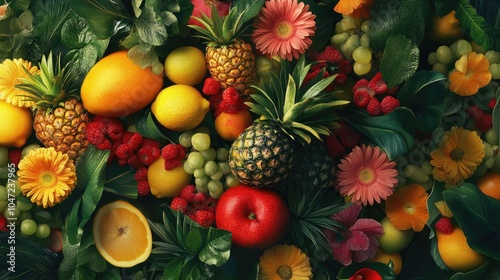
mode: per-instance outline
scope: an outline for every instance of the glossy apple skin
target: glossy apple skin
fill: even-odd
[[[217,228],[226,230],[232,232],[232,241],[234,245],[246,248],[264,249],[276,243],[283,237],[287,230],[290,222],[290,213],[284,200],[275,191],[265,188],[255,188],[243,185],[239,185],[230,188],[224,192],[218,201],[215,214]]]

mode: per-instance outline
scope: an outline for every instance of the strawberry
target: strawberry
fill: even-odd
[[[396,108],[400,106],[400,101],[392,96],[387,96],[383,98],[380,104],[381,105],[381,109],[383,114],[387,114],[391,112]]]
[[[435,225],[435,229],[440,232],[446,234],[450,234],[453,230],[453,225],[451,219],[447,217],[441,217],[436,223]]]

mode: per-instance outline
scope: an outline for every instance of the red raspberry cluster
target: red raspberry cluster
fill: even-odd
[[[148,170],[147,167],[143,166],[143,167],[138,168],[135,173],[134,178],[137,181],[138,185],[138,195],[141,196],[145,196],[149,194],[150,194],[150,189],[149,184],[147,178],[147,174]]]
[[[496,98],[494,97],[489,101],[488,105],[488,109],[485,110],[481,108],[476,105],[469,105],[466,109],[466,111],[473,120],[475,125],[480,132],[484,133],[490,129],[492,128],[492,111],[496,104]]]
[[[389,89],[382,78],[382,74],[379,72],[369,81],[366,79],[361,79],[354,84],[353,89],[353,103],[359,108],[366,109],[369,115],[374,116],[378,116],[382,114],[387,114],[391,112],[396,108],[400,106],[400,101],[393,96],[397,92],[397,87]]]
[[[173,199],[170,205],[171,209],[178,211],[186,215],[193,220],[203,227],[209,227],[213,225],[215,221],[215,209],[217,202],[217,200],[201,192],[197,192],[195,185],[188,185],[183,188],[179,196]]]
[[[222,112],[231,113],[235,113],[243,109],[246,109],[244,102],[238,91],[234,87],[229,87],[225,89],[222,88],[220,83],[214,79],[210,77],[205,79],[202,91],[204,94],[210,96],[209,100],[210,102],[210,106],[215,118]]]
[[[332,135],[331,134],[325,138],[325,144],[328,152],[331,157],[336,158],[341,157],[349,150],[355,147],[359,143],[360,139],[360,134],[352,129],[352,128],[345,123],[344,121],[339,122],[340,127],[334,130]]]
[[[303,84],[306,84],[318,74],[322,69],[326,69],[323,75],[323,79],[332,75],[337,75],[333,82],[325,89],[328,91],[333,91],[336,85],[339,86],[343,85],[347,82],[348,76],[352,70],[352,65],[350,61],[344,58],[341,52],[335,48],[331,46],[327,46],[322,52],[319,52],[314,50],[309,53],[308,57],[316,62],[310,69],[310,70],[306,76]]]
[[[447,217],[441,217],[436,223],[435,225],[435,229],[440,232],[446,234],[451,234],[453,230],[453,225],[451,219]]]
[[[112,149],[114,143],[121,140],[125,131],[123,123],[119,120],[114,118],[107,118],[99,116],[95,116],[90,123],[87,124],[86,133],[86,137],[88,141],[99,149],[103,150]]]
[[[182,161],[183,161],[186,155],[186,150],[182,145],[178,144],[168,144],[162,148],[161,151],[161,156],[164,160],[164,166],[165,170],[170,170],[182,165]]]
[[[22,149],[11,149],[13,150],[9,150],[8,156],[9,158],[9,162],[12,163],[17,167],[21,159],[22,155]]]

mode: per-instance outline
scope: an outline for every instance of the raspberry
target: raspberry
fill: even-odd
[[[385,93],[385,94],[392,95],[396,94],[399,89],[399,86],[396,86],[392,88],[388,88]]]
[[[108,135],[111,139],[116,141],[121,139],[123,135],[125,128],[124,130],[124,126],[122,122],[116,119],[110,119],[110,121],[108,125],[107,126],[107,133]]]
[[[126,159],[130,157],[134,154],[134,151],[130,144],[122,144],[118,146],[115,152],[116,156],[121,159]]]
[[[128,164],[135,169],[137,169],[141,167],[143,167],[143,165],[141,161],[137,155],[135,153],[126,159],[127,163]]]
[[[347,148],[353,148],[358,144],[359,140],[359,136],[355,131],[348,127],[341,127],[335,130],[334,129],[334,133],[340,141],[343,146]]]
[[[330,135],[325,138],[325,145],[327,149],[329,155],[334,158],[340,157],[345,154],[346,150],[346,149],[339,141],[335,135]]]
[[[373,116],[377,116],[381,114],[381,105],[378,99],[374,98],[371,98],[366,108],[369,115]]]
[[[446,234],[451,234],[451,233],[453,230],[453,225],[451,219],[447,217],[442,217],[436,222],[435,227],[435,229],[440,232]]]
[[[381,72],[378,72],[370,81],[368,85],[368,87],[372,89],[376,94],[384,94],[387,90],[387,86],[385,82],[383,81]]]
[[[322,69],[321,68],[317,68],[312,71],[309,71],[304,78],[302,85],[304,85],[303,86],[307,84],[316,76],[320,73]],[[323,76],[324,78],[326,74],[326,70]]]
[[[210,197],[206,200],[208,200],[208,204],[206,208],[204,209],[212,212],[215,212],[215,209],[217,205],[218,200],[214,198]]]
[[[359,90],[361,88],[368,88],[369,81],[366,79],[361,79],[357,81],[354,85],[352,91],[355,92]],[[370,88],[369,92],[371,90]]]
[[[344,60],[339,64],[338,69],[339,73],[341,73],[347,75],[351,73],[352,69],[352,65],[350,61],[346,60]]]
[[[334,80],[334,83],[338,85],[343,85],[347,82],[348,76],[346,74],[342,73],[338,73]]]
[[[218,94],[221,88],[221,84],[216,80],[210,77],[209,77],[205,79],[202,91],[205,95],[214,95]]]
[[[110,140],[108,139],[104,139],[103,141],[95,145],[97,149],[103,150],[107,150],[112,148],[112,144]]]
[[[147,180],[147,169],[146,167],[142,167],[138,169],[137,169],[135,173],[134,178],[136,181]]]
[[[183,146],[179,144],[168,144],[162,148],[161,151],[161,155],[165,160],[170,159],[183,159],[185,156],[185,151]]]
[[[150,189],[149,184],[147,180],[142,180],[138,182],[138,195],[141,196],[145,196],[149,194],[150,194]]]
[[[238,91],[235,88],[231,87],[227,87],[222,93],[222,100],[228,102],[228,103],[233,105],[235,104],[240,100]]]
[[[195,216],[195,220],[200,226],[204,227],[208,227],[212,226],[215,220],[215,216],[213,212],[206,210],[197,210]]]
[[[2,214],[0,217],[0,231],[7,232],[8,232],[7,224],[7,220]]]
[[[20,149],[12,149],[14,150],[10,150],[8,154],[9,160],[9,162],[13,163],[16,167],[17,167],[21,159],[22,154],[22,150]]]
[[[196,187],[193,185],[187,185],[182,189],[180,194],[179,196],[189,202],[193,202],[194,194],[195,196]]]
[[[492,115],[490,114],[484,114],[483,118],[481,120],[477,120],[476,119],[475,124],[479,131],[480,131],[483,133],[484,133],[489,130],[492,126]]]
[[[219,105],[217,109],[220,112],[232,113],[236,113],[241,110],[244,109],[244,103],[240,100],[236,101],[235,103],[231,103],[230,101],[223,100]]]
[[[209,201],[207,196],[203,193],[202,192],[198,192],[194,194],[193,199],[193,206],[197,209],[205,209],[208,205]]]
[[[142,147],[150,147],[160,149],[160,142],[157,141],[149,138],[143,138]]]
[[[151,165],[159,156],[160,154],[159,149],[156,149],[157,150],[156,152],[154,147],[141,147],[136,153],[141,163],[147,166]]]
[[[488,106],[488,108],[492,110],[496,105],[496,98],[494,97],[489,101]]]
[[[184,199],[179,197],[174,197],[170,205],[170,208],[174,210],[179,211],[183,213],[185,212],[188,206],[188,202]]]
[[[122,139],[122,143],[127,144],[128,144],[131,146],[133,150],[137,150],[141,145],[143,142],[143,138],[141,134],[136,132],[137,133],[132,133],[131,135],[127,133],[127,138],[123,137]]]
[[[87,124],[85,134],[86,138],[89,142],[90,143],[97,146],[105,140],[106,140],[105,135],[103,131],[106,129],[104,124],[100,122],[91,122]]]
[[[365,108],[368,104],[372,98],[372,97],[368,91],[364,88],[361,88],[356,91],[355,92],[353,96],[353,101],[357,107],[361,108]]]
[[[315,60],[322,61],[320,60],[325,60],[326,62],[333,63],[340,63],[345,60],[341,52],[337,49],[331,46],[327,46],[323,51],[319,53],[315,56]]]
[[[127,163],[127,159],[124,159],[118,158],[118,164],[121,166],[125,166],[129,163]]]
[[[471,105],[466,108],[466,112],[469,114],[472,119],[476,121],[480,121],[483,117],[485,114],[484,110],[479,107],[475,105]]]
[[[381,105],[381,109],[383,114],[387,114],[391,112],[396,108],[400,106],[400,101],[392,96],[387,96],[383,98],[380,104]]]

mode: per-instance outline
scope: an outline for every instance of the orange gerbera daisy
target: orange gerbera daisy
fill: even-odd
[[[422,231],[429,217],[428,209],[426,204],[428,196],[427,192],[421,185],[415,184],[411,184],[406,186],[400,187],[390,196],[387,199],[385,203],[385,210],[386,214],[393,226],[399,230],[407,230],[411,228],[416,232]]]
[[[373,0],[340,0],[334,8],[335,12],[345,15],[349,15],[354,18],[358,19],[359,18],[366,18],[364,19],[370,18],[370,9],[373,3]]]
[[[460,59],[455,62],[455,70],[449,74],[449,89],[458,95],[463,96],[470,96],[476,94],[479,89],[487,85],[491,80],[492,76],[489,70],[489,62],[483,54],[479,54],[475,52],[472,52],[466,55],[463,55]]]

